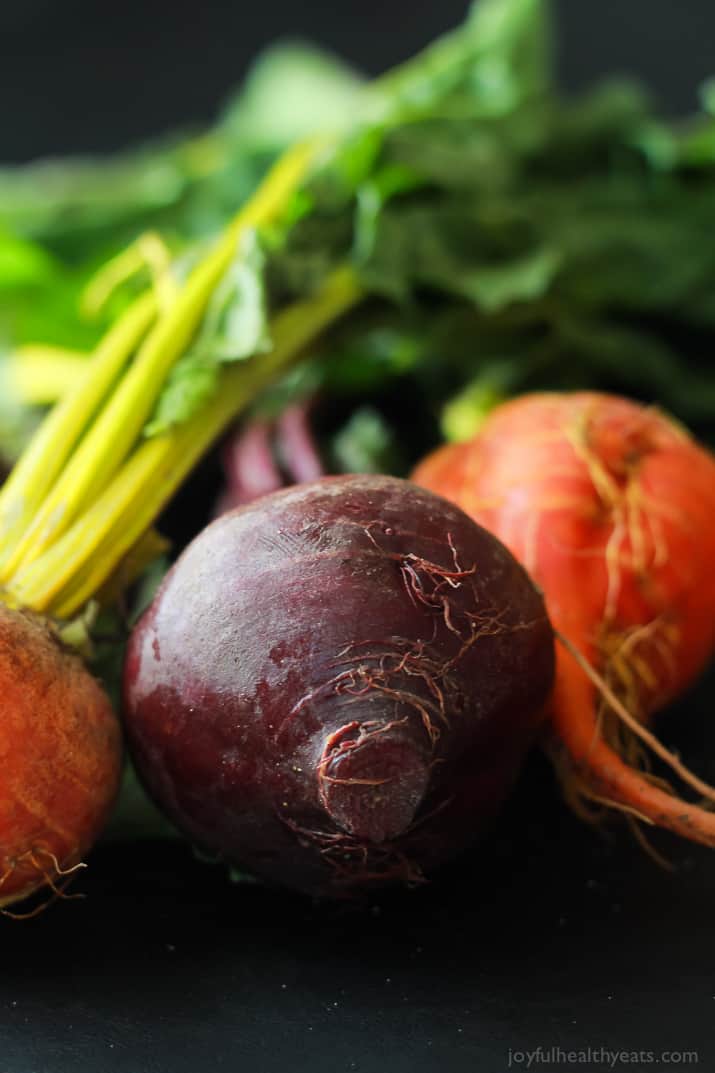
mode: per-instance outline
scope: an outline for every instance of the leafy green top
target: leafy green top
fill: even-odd
[[[541,387],[601,386],[643,395],[672,409],[706,436],[715,436],[715,390],[700,363],[715,326],[715,248],[710,240],[715,222],[715,125],[712,86],[702,88],[703,114],[678,125],[659,119],[641,89],[625,83],[604,85],[577,100],[564,99],[553,84],[550,19],[545,0],[480,0],[464,24],[412,60],[370,84],[339,62],[307,46],[281,45],[264,56],[212,130],[185,139],[172,139],[111,161],[46,164],[0,173],[0,293],[9,297],[0,326],[16,340],[37,338],[86,347],[102,327],[79,323],[72,310],[77,293],[103,256],[146,225],[159,226],[182,257],[226,220],[272,159],[291,142],[317,132],[328,136],[322,159],[277,222],[255,233],[231,266],[188,350],[175,366],[145,431],[150,437],[186,420],[212,394],[221,367],[270,345],[269,318],[288,300],[308,297],[337,265],[352,264],[369,300],[325,344],[300,382],[360,397],[408,375],[435,409],[469,381],[474,393]],[[109,319],[121,304],[121,296],[108,306]],[[278,391],[301,390],[294,379]]]

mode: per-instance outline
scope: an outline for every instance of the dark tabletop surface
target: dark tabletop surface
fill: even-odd
[[[372,901],[359,909],[315,905],[299,897],[253,885],[231,885],[220,867],[195,861],[185,846],[162,841],[106,846],[96,851],[78,886],[87,897],[57,905],[30,922],[0,921],[0,1069],[5,1073],[194,1073],[206,1069],[332,1073],[497,1072],[526,1065],[521,1052],[545,1051],[537,1070],[607,1070],[609,1058],[581,1063],[571,1050],[647,1052],[655,1057],[629,1067],[663,1069],[662,1052],[696,1052],[699,1069],[715,1069],[715,933],[711,912],[715,896],[715,859],[708,851],[680,845],[665,834],[654,842],[670,861],[670,870],[654,862],[619,822],[606,835],[585,826],[565,811],[544,760],[534,757],[491,839],[422,889]],[[669,716],[663,736],[682,747],[685,758],[712,757],[700,771],[715,778],[715,737],[711,720],[715,674]]]
[[[78,886],[87,897],[59,905],[28,923],[0,920],[0,1073],[188,1073],[216,1069],[257,1073],[384,1073],[492,1073],[525,1067],[529,1051],[533,1070],[609,1069],[608,1051],[626,1051],[614,1068],[686,1068],[715,1069],[715,856],[663,836],[656,845],[673,862],[671,871],[654,863],[620,822],[604,837],[566,813],[545,762],[534,756],[492,839],[421,890],[372,902],[359,910],[315,906],[301,898],[251,885],[232,886],[220,868],[197,862],[182,843],[107,844],[95,852]],[[111,148],[179,121],[209,118],[256,48],[283,29],[317,37],[374,71],[401,58],[460,16],[465,4],[361,3],[183,3],[155,0],[108,5],[91,0],[25,0],[0,9],[1,158],[22,159],[62,149]],[[681,8],[670,0],[561,0],[561,73],[575,87],[607,69],[641,71],[675,110],[687,109],[697,81],[711,71],[715,10],[710,0],[690,0]],[[662,733],[708,778],[715,779],[714,674],[669,717]]]

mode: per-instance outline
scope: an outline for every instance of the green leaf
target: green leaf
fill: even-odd
[[[45,284],[56,274],[56,266],[49,254],[37,244],[11,234],[0,233],[0,291],[24,288]]]
[[[278,148],[321,132],[338,132],[351,125],[364,80],[343,61],[309,44],[288,42],[275,45],[260,56],[250,71],[245,85],[229,104],[222,119],[222,125],[232,138],[240,139],[256,147]]]
[[[403,468],[399,460],[400,450],[394,433],[382,415],[374,407],[364,406],[355,411],[347,422],[334,436],[331,443],[331,452],[335,470],[339,472],[348,473],[382,473],[399,471]]]
[[[551,82],[551,28],[546,0],[483,0],[473,5],[469,17],[463,26],[439,39],[412,60],[384,76],[370,91],[373,101],[373,117],[405,122],[428,114],[466,114],[480,118],[510,115],[521,103],[546,92]]]
[[[264,275],[264,256],[254,231],[248,231],[243,237],[236,257],[213,294],[202,324],[194,343],[173,368],[153,415],[144,432],[150,437],[160,434],[190,418],[211,396],[216,388],[220,366],[246,359],[270,348],[270,343]]]
[[[473,5],[470,25],[473,42],[478,45],[480,58],[475,64],[471,77],[484,99],[490,103],[492,111],[502,114],[515,108],[520,101],[531,94],[544,91],[550,83],[550,29],[546,0],[483,0]]]
[[[445,439],[451,442],[464,442],[476,435],[489,413],[505,399],[504,385],[498,383],[499,377],[490,374],[488,370],[484,370],[444,406],[441,417],[441,428]]]
[[[507,205],[487,207],[459,197],[429,202],[391,205],[384,210],[378,226],[373,251],[362,268],[368,283],[381,293],[401,300],[425,287],[471,301],[483,311],[497,312],[516,302],[535,300],[547,292],[559,269],[560,253],[556,247],[535,242],[537,235],[534,224]]]
[[[324,390],[340,395],[359,395],[380,389],[384,385],[416,370],[424,355],[424,340],[405,319],[398,324],[381,320],[374,323],[367,320],[352,325],[327,344],[321,357],[320,368]]]
[[[558,270],[560,262],[559,254],[553,249],[542,247],[504,264],[492,266],[485,265],[463,274],[459,286],[460,291],[485,312],[497,312],[514,303],[535,300],[546,294]]]
[[[165,139],[100,161],[71,160],[0,171],[0,225],[11,237],[0,243],[1,337],[91,347],[100,327],[78,322],[75,305],[81,283],[104,256],[148,225],[161,228],[190,260],[196,239],[222,227],[285,144],[320,131],[338,134],[337,144],[308,183],[296,193],[280,223],[262,233],[263,264],[241,257],[218,289],[203,325],[171,376],[147,431],[154,434],[189,416],[215,390],[217,371],[224,361],[242,360],[268,345],[266,312],[309,294],[339,263],[353,262],[370,300],[306,360],[300,390],[317,387],[344,406],[405,388],[422,398],[435,423],[445,401],[498,366],[500,391],[592,385],[650,394],[715,438],[715,402],[707,385],[715,324],[715,130],[712,86],[702,88],[703,113],[677,124],[658,115],[648,94],[630,81],[610,82],[568,99],[553,87],[549,4],[540,0],[479,0],[465,23],[395,70],[367,85],[350,68],[310,46],[279,45],[262,58],[217,123],[208,131]],[[263,401],[273,407],[298,387],[286,377]]]
[[[243,236],[236,258],[213,295],[195,349],[208,353],[219,363],[228,363],[249,357],[270,347],[264,274],[264,257],[255,232],[249,231]]]
[[[715,78],[709,78],[701,85],[699,94],[703,109],[712,116],[715,116]]]
[[[205,403],[210,399],[216,388],[218,380],[218,365],[206,351],[190,351],[180,360],[172,371],[162,394],[157,404],[155,414],[146,426],[145,435],[151,437],[162,434],[174,426],[185,422]]]

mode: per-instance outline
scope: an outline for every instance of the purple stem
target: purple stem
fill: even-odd
[[[242,431],[228,440],[223,453],[223,461],[228,487],[224,501],[233,506],[241,505],[283,487],[284,481],[274,460],[272,446],[272,424],[265,421],[253,421]]]
[[[277,445],[279,457],[289,477],[296,483],[313,482],[326,474],[311,430],[309,416],[310,408],[307,402],[290,406],[281,415],[277,423]]]

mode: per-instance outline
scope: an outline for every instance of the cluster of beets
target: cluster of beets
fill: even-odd
[[[687,686],[710,659],[715,643],[715,575],[708,556],[715,510],[715,460],[677,425],[652,409],[602,394],[530,395],[498,407],[471,442],[442,448],[417,467],[411,482],[376,476],[324,477],[303,410],[288,411],[277,424],[254,424],[227,447],[229,486],[221,515],[184,550],[129,640],[124,675],[124,726],[134,762],[151,796],[191,840],[265,879],[321,896],[346,897],[397,879],[411,884],[478,838],[508,796],[526,752],[538,738],[547,743],[572,796],[596,800],[705,844],[715,845],[715,816],[710,801],[690,803],[635,762],[634,744],[654,751],[703,799],[715,795],[660,744],[649,729],[650,715]],[[45,822],[41,851],[14,855],[0,891],[6,904],[71,871],[98,831],[109,807],[121,750],[116,724],[104,696],[74,655],[59,650],[43,626],[25,619],[24,653],[41,648],[48,682],[64,677],[65,700],[46,690],[42,704],[58,722],[70,695],[75,718],[84,725],[85,758],[50,787],[34,779]],[[22,692],[22,662],[10,641],[9,611],[0,616],[0,672]],[[60,793],[64,793],[62,824],[50,822]],[[99,805],[89,791],[100,782],[107,788]],[[33,698],[26,694],[22,718],[32,719]],[[13,791],[5,789],[0,809],[9,809]],[[22,803],[15,802],[15,823],[21,829]]]

